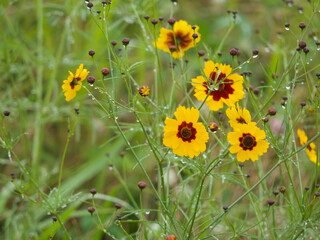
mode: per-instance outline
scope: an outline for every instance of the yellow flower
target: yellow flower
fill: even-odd
[[[150,88],[147,86],[144,85],[140,87],[139,90],[139,94],[144,97],[149,96],[150,92]]]
[[[203,101],[206,99],[206,103],[211,111],[217,111],[222,108],[224,103],[229,107],[234,106],[235,103],[244,97],[243,85],[243,77],[238,74],[231,74],[232,69],[229,65],[225,65],[208,61],[205,65],[204,71],[206,79],[202,76],[192,79],[192,84],[195,88],[195,93],[194,95],[198,100]],[[207,97],[208,93],[210,95]]]
[[[307,154],[309,158],[312,162],[317,163],[317,155],[315,151],[316,146],[315,145],[314,143],[310,143],[305,149]],[[298,129],[297,131],[298,137],[299,135],[300,143],[301,145],[305,145],[308,141],[308,137],[306,135],[304,130]],[[320,165],[319,161],[318,160],[318,165]]]
[[[230,124],[232,128],[236,128],[238,124],[247,124],[251,122],[251,117],[250,112],[246,109],[245,108],[241,109],[237,103],[237,107],[232,107],[227,109],[226,112],[227,117],[228,115],[229,120],[229,124]]]
[[[184,56],[184,52],[193,47],[194,47],[194,41],[197,43],[200,41],[200,36],[201,36],[198,32],[199,27],[195,26],[195,30],[193,30],[191,25],[189,25],[185,20],[181,20],[176,22],[173,26],[173,31],[168,29],[162,28],[160,30],[160,34],[156,42],[153,43],[157,48],[169,53],[171,53],[172,57],[176,59]],[[194,40],[192,35],[195,33],[199,36]]]
[[[198,155],[202,152],[206,150],[206,142],[208,141],[209,137],[208,133],[205,128],[203,124],[197,122],[199,117],[199,111],[194,108],[189,109],[182,106],[177,108],[175,114],[176,120],[167,117],[165,121],[164,134],[163,144],[168,147],[172,148],[174,154],[181,156],[188,156],[191,158]]]
[[[237,161],[243,162],[250,159],[254,161],[258,160],[258,156],[264,155],[262,154],[268,151],[267,150],[269,146],[268,142],[265,140],[266,136],[265,131],[258,128],[254,122],[250,122],[249,124],[238,124],[236,129],[232,132],[228,133],[227,138],[232,145],[229,150],[232,154],[237,153]]]
[[[69,74],[68,79],[63,81],[63,83],[62,88],[65,96],[65,100],[68,101],[69,101],[75,97],[76,96],[76,92],[80,90],[81,88],[82,81],[86,78],[89,73],[90,72],[86,70],[88,69],[83,69],[83,64],[80,64],[79,68],[77,69],[75,74],[69,71]]]

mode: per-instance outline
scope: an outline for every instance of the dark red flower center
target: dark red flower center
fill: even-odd
[[[241,148],[242,146],[242,149],[246,151],[246,150],[250,150],[250,151],[257,145],[256,138],[249,133],[243,133],[242,137],[239,138],[240,146]]]
[[[310,151],[312,151],[312,149],[310,145],[309,144],[306,148]]]
[[[246,124],[245,118],[244,120],[242,117],[240,117],[236,119],[237,122],[241,124]]]
[[[196,136],[197,130],[193,127],[193,123],[192,122],[188,123],[185,122],[187,121],[183,121],[178,127],[178,130],[177,137],[182,139],[185,143],[185,141],[192,142],[190,141],[196,138]]]
[[[71,89],[74,89],[74,86],[77,85],[78,85],[78,81],[82,80],[81,79],[79,76],[78,78],[74,78],[72,82],[70,82]]]
[[[210,78],[209,80],[208,78],[208,84],[207,82],[203,82],[203,86],[207,89],[205,91],[207,95],[209,91],[209,89],[208,85],[212,86],[210,85],[216,84],[216,86],[210,93],[211,96],[213,97],[214,101],[219,101],[221,98],[228,99],[230,94],[233,94],[234,90],[232,84],[233,86],[233,80],[229,79],[226,78],[226,74],[220,72],[218,76],[217,77],[217,72],[212,72]]]
[[[175,37],[174,38],[173,32],[168,32],[167,35],[167,39],[165,42],[166,45],[169,46],[173,45],[176,46],[178,53],[180,50],[180,46],[182,50],[183,49],[187,48],[193,41],[192,37],[190,32],[183,34],[183,32],[179,31],[175,33]]]

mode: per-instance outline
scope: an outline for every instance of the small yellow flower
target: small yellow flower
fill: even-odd
[[[305,149],[305,150],[310,160],[316,164],[317,162],[317,155],[315,151],[316,146],[315,145],[312,141]],[[305,145],[308,141],[308,137],[306,135],[305,131],[298,129],[297,131],[298,137],[299,135],[300,143],[301,145]],[[319,161],[318,160],[318,165],[320,165]]]
[[[144,85],[140,87],[139,90],[139,94],[144,97],[149,96],[150,92],[150,88],[147,86]]]
[[[182,106],[177,108],[175,114],[176,120],[167,117],[165,121],[164,133],[163,144],[168,147],[172,148],[174,154],[181,156],[188,156],[191,158],[198,155],[202,152],[206,150],[206,143],[209,138],[208,132],[202,123],[198,123],[199,113],[197,109],[193,108],[189,109]]]
[[[257,127],[255,122],[251,122],[248,124],[239,124],[236,129],[232,132],[228,133],[227,138],[232,145],[229,150],[233,154],[237,153],[237,161],[243,162],[250,159],[254,161],[258,160],[258,156],[260,156],[268,150],[269,144],[265,139],[266,137],[265,131],[262,130]]]
[[[184,52],[193,47],[194,47],[194,41],[197,43],[200,41],[200,36],[201,36],[198,32],[199,27],[195,26],[195,30],[193,30],[191,25],[189,25],[185,20],[181,20],[176,22],[173,26],[173,31],[168,29],[162,28],[160,30],[160,34],[156,42],[153,43],[157,48],[169,53],[171,53],[172,57],[176,59],[180,58],[184,56]],[[199,36],[194,40],[192,35],[195,33]],[[173,46],[174,48],[170,47]]]
[[[206,79],[202,76],[192,79],[192,84],[195,88],[195,93],[194,95],[198,100],[203,101],[206,99],[206,103],[211,111],[217,111],[222,108],[224,103],[229,107],[234,106],[235,103],[244,97],[243,85],[243,77],[238,74],[231,74],[232,69],[229,65],[225,65],[208,61],[205,65],[204,71]],[[210,95],[207,97],[208,93]]]
[[[76,92],[80,90],[81,88],[82,81],[86,78],[89,73],[90,72],[86,70],[88,69],[83,69],[83,64],[80,64],[79,68],[77,69],[75,74],[69,71],[69,74],[68,79],[63,81],[63,83],[62,88],[65,96],[65,100],[68,101],[69,101],[75,97],[76,96]]]
[[[251,117],[250,113],[247,109],[243,108],[243,109],[239,107],[238,103],[237,106],[238,107],[232,107],[227,109],[226,112],[227,117],[228,115],[229,120],[229,124],[230,124],[232,128],[236,128],[238,124],[247,124],[251,122]]]

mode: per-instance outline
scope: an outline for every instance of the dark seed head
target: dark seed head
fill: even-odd
[[[267,200],[269,201],[267,201],[269,205],[270,206],[271,206],[276,202],[271,198],[269,199]]]
[[[228,206],[223,206],[223,210],[226,211],[228,210]]]
[[[279,190],[281,193],[285,193],[286,189],[286,187],[284,186],[279,186]]]
[[[54,216],[53,215],[52,219],[55,223],[57,220],[58,219]]]
[[[285,27],[288,28],[290,27],[290,23],[285,23]]]
[[[318,47],[320,44],[320,42],[318,41],[316,41],[315,43]]]
[[[158,20],[154,18],[151,20],[151,22],[154,26],[155,25],[158,23]]]
[[[74,108],[76,114],[79,114],[79,108]]]
[[[242,163],[239,163],[239,167],[242,167],[240,168],[244,167],[244,163],[240,162]]]
[[[307,187],[306,185],[305,190],[308,191],[309,189],[308,185]]]
[[[273,116],[277,114],[276,113],[277,111],[272,107],[268,109],[268,111],[269,115]]]
[[[92,2],[88,2],[87,5],[88,8],[92,8],[93,7],[93,3]]]
[[[286,101],[288,98],[287,96],[283,96],[282,99]]]
[[[93,50],[89,50],[89,52],[88,52],[90,56],[94,56],[95,55],[95,51]]]
[[[307,53],[305,54],[309,53],[310,49],[309,51],[309,48],[305,48],[303,49],[304,53]]]
[[[88,212],[92,214],[93,213],[95,212],[95,208],[93,207],[89,207],[88,210]]]
[[[279,191],[278,190],[274,190],[273,193],[276,197],[279,193]]]
[[[223,53],[219,52],[216,54],[220,57],[223,55],[221,54]]]
[[[255,48],[252,52],[253,55],[258,55],[259,53],[260,52],[256,49]]]
[[[318,197],[320,196],[320,192],[318,191],[319,192],[315,192],[315,196]]]
[[[299,47],[302,49],[306,47],[307,45],[305,41],[300,41],[299,43]]]
[[[139,183],[138,181],[138,186],[141,190],[145,188],[147,184],[145,182],[141,181]]]
[[[117,45],[117,41],[116,40],[112,40],[111,43],[113,46]]]
[[[255,95],[259,95],[260,91],[261,90],[257,88],[256,87],[253,91]]]
[[[122,208],[121,204],[117,203],[114,204],[116,205],[114,205],[116,209],[121,209]]]
[[[96,189],[91,189],[90,192],[93,196],[94,195],[97,193]]]
[[[110,72],[111,71],[107,68],[103,68],[101,71],[104,76],[108,75]]]
[[[172,27],[176,21],[174,18],[170,18],[169,17],[168,22]]]
[[[121,215],[117,215],[116,218],[119,220],[121,220]]]
[[[165,19],[163,17],[159,17],[159,21],[163,21]]]
[[[265,123],[269,121],[269,118],[268,117],[264,117],[262,120],[264,123],[265,121]]]
[[[283,107],[286,103],[285,100],[281,100],[280,102]]]
[[[192,36],[194,39],[198,38],[198,34],[194,33],[193,32]]]
[[[232,48],[230,51],[230,55],[233,56],[239,55],[238,54],[238,50],[236,48]]]
[[[97,10],[97,14],[100,14],[102,12],[99,10]]]
[[[306,106],[306,102],[303,101],[299,104],[303,107]]]
[[[319,188],[320,185],[318,184],[316,184],[315,187],[318,188]]]
[[[147,20],[151,17],[149,15],[145,15],[144,18],[145,19]]]
[[[95,77],[91,76],[88,76],[87,81],[89,84],[94,84],[95,81]]]
[[[200,57],[205,55],[205,51],[201,50],[200,51],[199,49],[198,54]]]
[[[306,24],[302,22],[299,24],[299,28],[301,28],[303,30],[306,26]]]
[[[193,24],[192,29],[195,30],[196,28],[195,24],[194,26]]]
[[[130,40],[129,38],[126,38],[122,39],[122,42],[124,46],[127,46],[129,44]]]
[[[3,112],[4,116],[8,116],[7,117],[10,115],[10,111],[6,110]]]

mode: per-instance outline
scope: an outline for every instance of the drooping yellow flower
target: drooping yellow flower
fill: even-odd
[[[247,109],[243,108],[243,109],[239,107],[238,103],[237,106],[238,107],[232,107],[227,109],[226,112],[227,117],[228,115],[229,120],[229,124],[230,124],[232,128],[236,128],[238,124],[247,124],[251,122],[251,117],[250,113]]]
[[[243,77],[237,73],[231,74],[232,68],[228,65],[221,64],[208,61],[205,65],[204,71],[206,79],[202,76],[192,79],[192,84],[195,88],[195,93],[194,95],[198,100],[203,101],[206,99],[206,103],[211,111],[217,111],[222,108],[224,103],[229,107],[234,106],[235,103],[244,97],[243,85]],[[207,97],[208,93],[210,95]]]
[[[82,81],[86,78],[89,73],[90,72],[86,69],[83,69],[83,64],[80,64],[79,68],[77,69],[75,74],[69,71],[69,74],[68,79],[63,81],[63,83],[62,88],[65,96],[65,100],[68,101],[69,101],[75,97],[76,96],[76,92],[80,90],[81,88]]]
[[[258,156],[260,156],[268,150],[269,144],[265,139],[266,137],[265,131],[258,128],[254,122],[250,122],[249,124],[238,124],[236,129],[232,132],[228,133],[227,138],[232,145],[229,150],[233,154],[237,153],[237,161],[243,162],[250,159],[254,161],[258,160]]]
[[[150,92],[150,88],[147,86],[144,85],[140,87],[139,90],[139,94],[144,97],[149,96]]]
[[[310,160],[316,164],[317,162],[317,155],[315,151],[316,146],[312,141],[305,149],[305,150]],[[299,135],[300,143],[301,145],[305,145],[308,141],[308,137],[306,135],[305,131],[298,129],[297,131],[298,137]],[[318,165],[320,165],[319,161],[318,160]]]
[[[181,156],[188,156],[191,158],[198,155],[202,152],[206,150],[206,143],[209,138],[208,132],[202,123],[198,123],[199,113],[197,109],[193,108],[189,109],[182,106],[177,108],[175,114],[176,120],[167,117],[165,121],[164,133],[163,144],[168,147],[172,148],[174,154]]]
[[[197,43],[200,41],[200,36],[201,36],[198,32],[199,27],[195,25],[195,30],[193,30],[191,25],[189,25],[184,19],[179,21],[175,22],[173,26],[173,30],[162,28],[160,30],[160,34],[157,40],[154,44],[157,48],[169,53],[176,59],[184,56],[184,52],[193,47],[194,47],[194,41]],[[194,40],[192,35],[195,33],[199,36]]]

